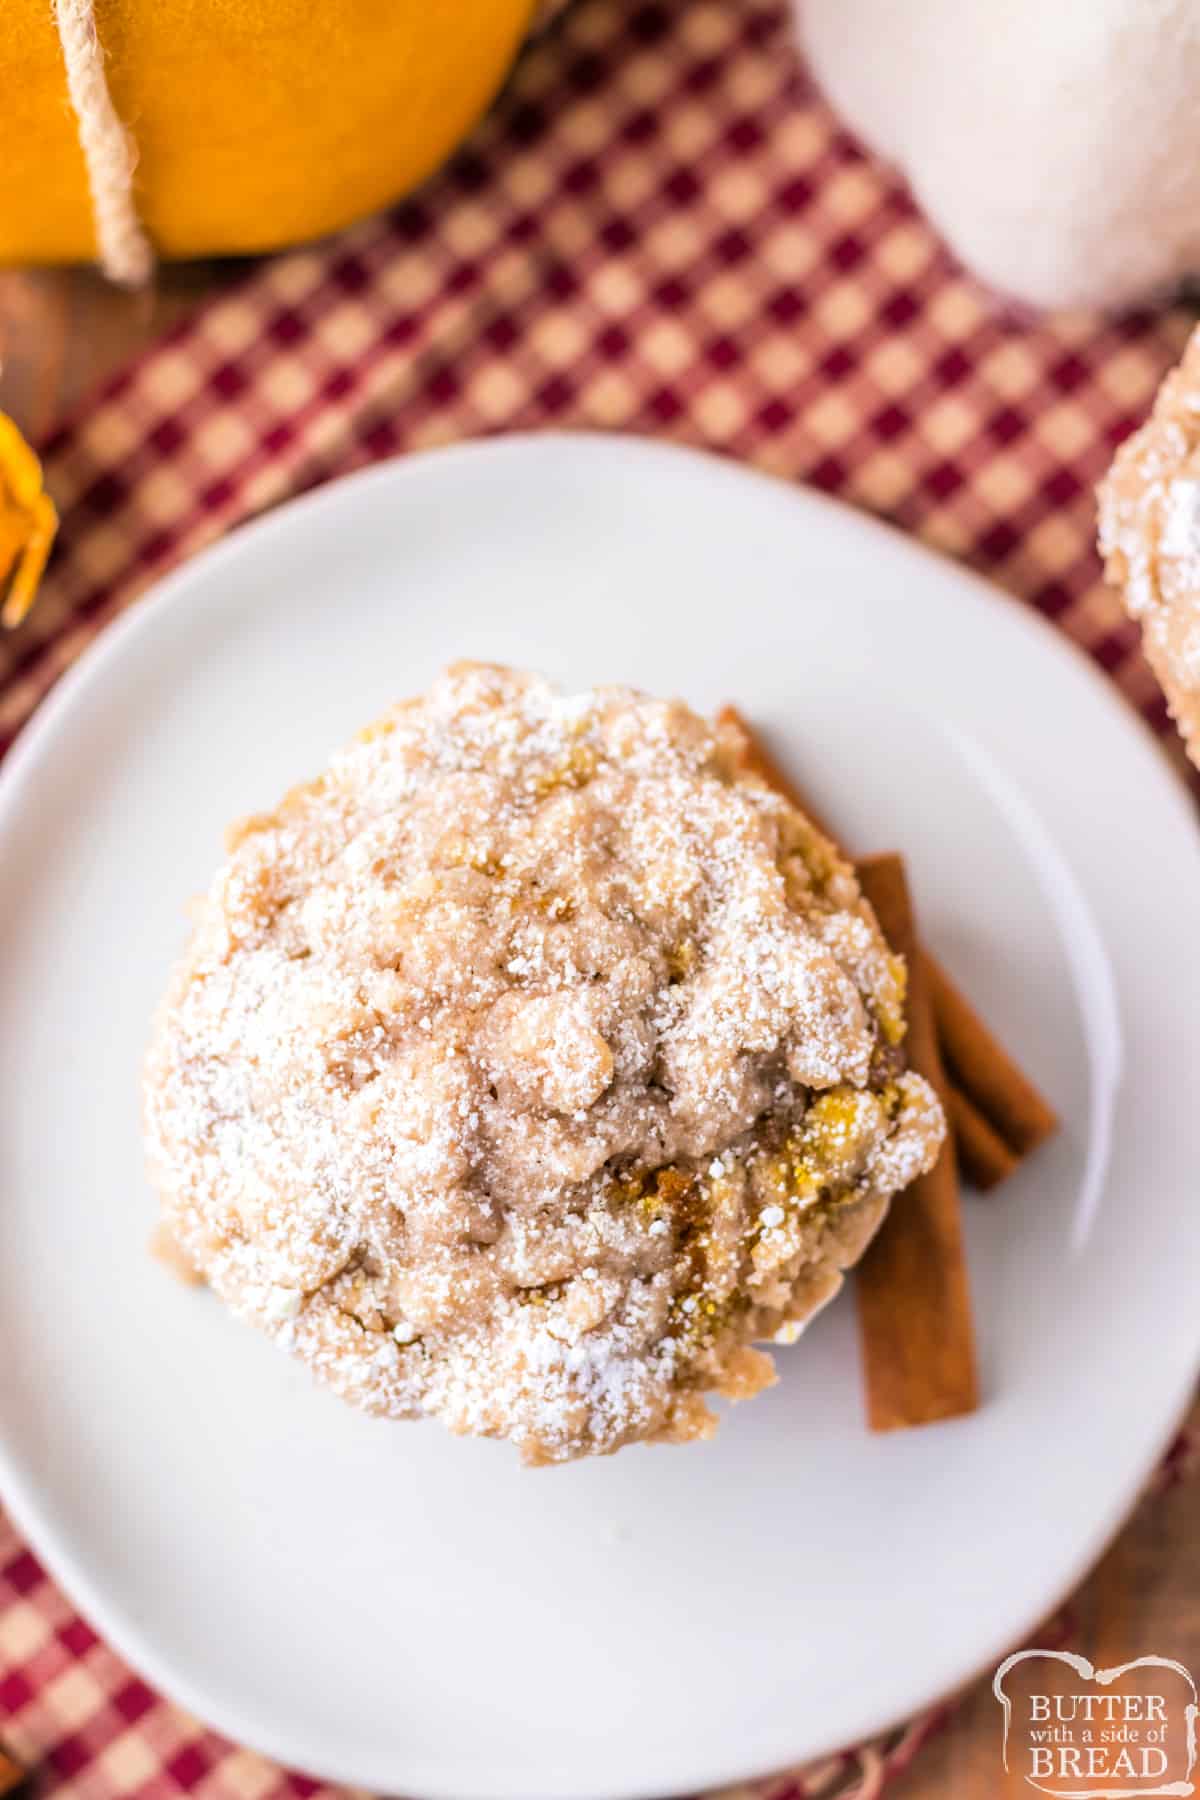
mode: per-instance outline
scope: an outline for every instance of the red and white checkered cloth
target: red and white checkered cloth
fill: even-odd
[[[1128,622],[1100,583],[1091,488],[1181,349],[1191,320],[1183,308],[1104,323],[1085,315],[1033,321],[1000,308],[957,270],[899,186],[844,137],[803,74],[778,0],[582,0],[532,45],[493,114],[451,166],[415,198],[327,243],[268,263],[125,371],[45,447],[47,479],[64,517],[60,548],[41,602],[19,634],[0,645],[0,749],[8,744],[52,682],[106,622],[163,570],[255,512],[369,460],[489,432],[571,425],[649,433],[708,446],[868,508],[979,569],[1055,620],[1108,670],[1134,705],[1162,729],[1166,710]],[[40,1792],[144,1800],[284,1800],[329,1791],[224,1742],[160,1699],[93,1635],[0,1515],[0,1733],[40,1776]],[[876,1794],[937,1721],[932,1715],[889,1739],[742,1793],[776,1800]]]

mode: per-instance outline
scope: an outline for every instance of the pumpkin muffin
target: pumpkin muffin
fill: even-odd
[[[788,1342],[835,1292],[898,1193],[935,1160],[945,1126],[932,1090],[902,1065],[904,967],[890,952],[847,864],[805,818],[740,767],[742,741],[675,704],[616,687],[563,698],[537,677],[468,663],[449,670],[424,698],[397,706],[275,810],[237,827],[158,1020],[145,1081],[148,1157],[169,1233],[212,1288],[357,1406],[398,1419],[434,1415],[454,1431],[511,1439],[528,1463],[559,1462],[645,1440],[688,1441],[716,1429],[705,1393],[745,1398],[774,1379],[760,1341]]]
[[[1163,381],[1149,421],[1122,446],[1099,492],[1100,542],[1109,580],[1120,589],[1127,611],[1141,626],[1144,652],[1162,685],[1192,761],[1200,768],[1200,329],[1192,336],[1180,366]]]

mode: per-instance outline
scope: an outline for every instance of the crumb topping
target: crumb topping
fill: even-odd
[[[1127,610],[1141,625],[1144,650],[1164,689],[1193,761],[1200,767],[1200,333],[1194,333],[1180,366],[1162,384],[1150,420],[1122,446],[1100,490],[1100,545],[1109,579],[1121,589]]]
[[[148,1153],[170,1233],[215,1290],[359,1406],[398,1418],[434,1414],[454,1430],[510,1438],[529,1462],[559,1461],[645,1439],[690,1439],[716,1427],[703,1393],[745,1396],[774,1378],[757,1340],[791,1341],[861,1252],[893,1195],[933,1161],[945,1127],[934,1095],[902,1062],[903,965],[890,954],[849,867],[802,816],[738,767],[738,745],[680,705],[613,688],[564,698],[532,675],[460,664],[420,700],[395,707],[272,812],[237,827],[158,1020],[145,1080]]]

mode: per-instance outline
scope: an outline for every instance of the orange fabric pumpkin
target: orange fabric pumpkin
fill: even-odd
[[[112,104],[137,153],[132,197],[156,252],[170,257],[263,250],[324,233],[395,198],[435,168],[484,109],[503,79],[529,21],[533,0],[94,0],[94,21]],[[91,198],[52,0],[5,0],[0,46],[0,85],[5,111],[0,177],[0,261],[25,262],[89,259],[97,251]]]

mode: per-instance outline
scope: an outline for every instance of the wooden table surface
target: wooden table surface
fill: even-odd
[[[154,297],[128,295],[106,287],[91,271],[0,272],[0,406],[33,436],[43,433],[107,373],[206,298],[240,278],[240,265],[195,265],[166,271]],[[1157,1496],[1124,1530],[1074,1599],[1065,1645],[1103,1667],[1149,1653],[1173,1657],[1200,1673],[1200,1476]],[[974,1796],[1028,1795],[1032,1791],[1016,1774],[1006,1783],[1000,1763],[1000,1713],[987,1676],[970,1688],[943,1731],[925,1747],[913,1767],[888,1793],[897,1800],[973,1800]],[[980,1547],[1003,1565],[1003,1545]],[[1030,1468],[1031,1504],[1036,1505],[1036,1469]]]

